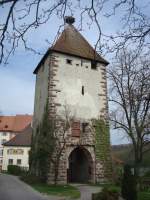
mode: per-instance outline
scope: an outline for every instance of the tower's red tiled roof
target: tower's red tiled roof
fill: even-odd
[[[68,54],[70,54],[85,58],[92,60],[94,60],[108,64],[108,62],[99,55],[95,50],[88,42],[80,33],[73,25],[68,25],[66,29],[65,28],[61,35],[58,39],[55,44],[52,48],[52,50]]]
[[[16,132],[20,132],[31,123],[32,119],[32,115],[17,115],[15,116],[0,116],[0,131],[5,131]]]
[[[35,74],[39,68],[49,54],[49,53],[53,52],[57,52],[69,55],[71,55],[87,59],[91,60],[95,60],[98,62],[103,63],[106,65],[110,64],[95,51],[95,50],[88,42],[73,25],[68,25],[61,34],[57,41],[56,42],[46,53],[34,71]]]

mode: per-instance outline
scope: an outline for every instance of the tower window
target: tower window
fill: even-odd
[[[17,159],[17,165],[21,165],[21,159]]]
[[[82,95],[84,95],[84,86],[82,86]]]
[[[66,59],[66,63],[72,65],[72,60],[68,59]]]
[[[82,124],[82,132],[85,133],[86,132],[86,128],[88,125],[89,124],[85,122],[83,123]]]
[[[97,62],[95,61],[91,61],[91,69],[96,70],[97,68]]]

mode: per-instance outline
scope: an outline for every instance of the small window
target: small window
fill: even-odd
[[[76,64],[76,66],[79,66],[79,64]]]
[[[17,165],[21,165],[21,159],[17,159]]]
[[[81,58],[81,66],[83,66],[83,60]]]
[[[5,128],[8,128],[8,125],[5,125]]]
[[[72,65],[72,60],[68,59],[66,59],[66,63]]]
[[[3,145],[7,140],[6,139],[2,139],[1,144]]]
[[[13,165],[13,159],[9,159],[8,162],[9,165]]]
[[[97,62],[95,61],[91,61],[91,69],[96,70],[97,68]]]
[[[3,132],[3,136],[7,136],[7,132]]]
[[[82,95],[84,95],[84,86],[82,86]]]
[[[83,123],[82,124],[82,132],[85,133],[86,132],[86,128],[88,125],[89,124],[85,122]]]
[[[18,148],[17,153],[22,155],[24,152],[24,150],[23,149],[19,149]]]
[[[85,67],[88,68],[88,66]]]
[[[0,150],[0,156],[4,155],[3,154],[3,150]]]

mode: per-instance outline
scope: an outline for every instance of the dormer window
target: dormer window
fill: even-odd
[[[97,62],[95,61],[91,61],[91,69],[96,70],[97,68]]]
[[[66,59],[66,63],[72,65],[72,60],[70,59]]]

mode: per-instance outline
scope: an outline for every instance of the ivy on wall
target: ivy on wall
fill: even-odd
[[[102,164],[103,162],[105,176],[110,176],[110,175],[112,171],[112,166],[110,152],[110,140],[109,129],[109,125],[102,119],[100,119],[96,120],[96,118],[93,122],[93,124],[95,128],[95,146],[96,160],[101,162]]]
[[[31,148],[30,156],[29,160],[30,166],[30,171],[31,173],[36,175],[37,176],[44,182],[48,181],[47,180],[49,170],[50,166],[50,161],[54,151],[55,145],[54,128],[54,123],[52,119],[51,120],[49,119],[48,110],[48,102],[45,107],[45,108],[42,120],[41,122],[36,129],[36,133],[33,134]]]

